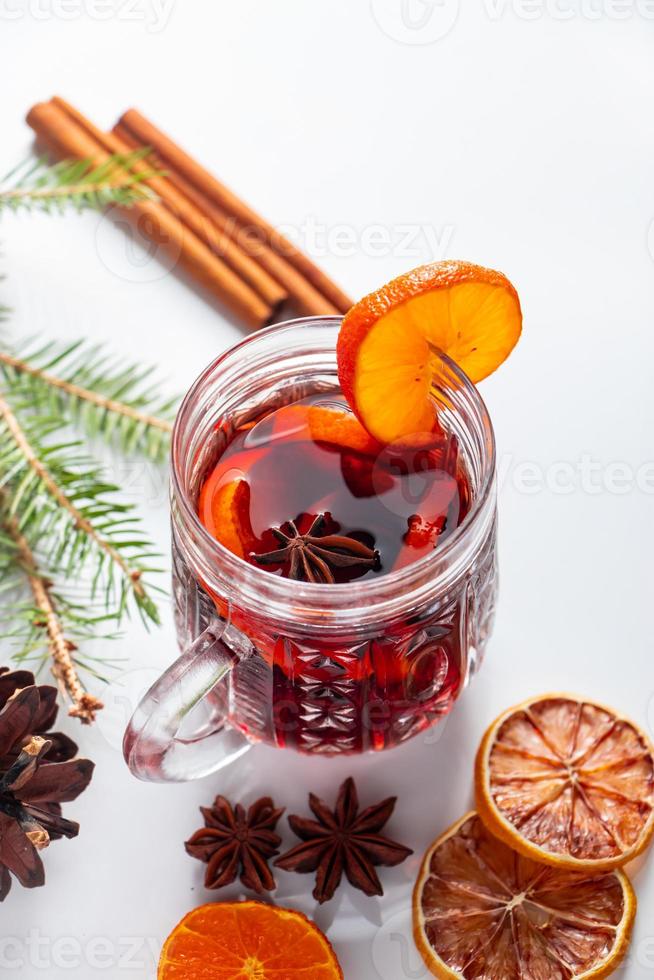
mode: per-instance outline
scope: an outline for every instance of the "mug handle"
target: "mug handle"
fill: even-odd
[[[180,734],[180,730],[187,715],[208,696],[218,683],[224,679],[239,662],[250,654],[252,646],[245,636],[226,622],[216,618],[209,625],[149,690],[136,709],[126,730],[123,742],[123,754],[132,773],[141,780],[160,782],[191,780],[211,774],[235,760],[251,747],[251,743],[239,732],[229,727],[223,714],[213,710],[208,721],[191,733]]]

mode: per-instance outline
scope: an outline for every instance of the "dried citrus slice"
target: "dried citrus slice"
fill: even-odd
[[[250,485],[243,479],[236,478],[230,479],[228,473],[216,471],[215,475],[206,482],[202,490],[199,505],[199,516],[204,526],[216,539],[233,553],[242,558],[253,547],[254,535],[250,521]]]
[[[609,976],[617,967],[628,946],[637,903],[627,876],[619,870],[592,877],[583,872],[545,867],[519,855],[492,836],[474,811],[460,820],[429,846],[413,894],[414,939],[430,971],[437,977],[464,980],[582,980]]]
[[[438,372],[438,351],[448,354],[475,383],[492,372],[507,358],[521,334],[522,317],[517,291],[503,274],[467,262],[449,261],[422,266],[400,277],[355,304],[344,317],[337,344],[339,378],[345,396],[367,430],[383,443],[432,430],[436,412],[430,394],[434,377]]]
[[[646,735],[631,722],[606,707],[568,695],[554,694],[533,699],[506,711],[488,729],[479,748],[475,770],[477,809],[490,830],[522,854],[547,864],[597,871],[622,865],[641,852],[650,842],[654,829],[654,749]]]
[[[207,904],[189,913],[177,926],[164,944],[158,968],[158,980],[284,980],[290,976],[312,980],[342,980],[343,974],[330,944],[320,930],[301,913],[253,901]]]

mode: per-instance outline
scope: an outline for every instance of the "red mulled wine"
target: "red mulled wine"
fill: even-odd
[[[374,590],[376,581],[441,549],[469,513],[473,494],[456,436],[437,427],[416,445],[381,446],[365,432],[338,393],[318,393],[262,413],[224,434],[217,459],[204,479],[198,506],[199,517],[209,532],[235,555],[266,573],[329,589],[347,584]],[[425,728],[449,710],[461,687],[468,606],[457,593],[447,603],[414,610],[369,639],[343,634],[325,639],[285,635],[231,606],[231,624],[252,640],[255,652],[234,668],[231,684],[229,718],[249,737],[308,752],[333,753],[380,749],[399,742]],[[226,616],[227,597],[211,593],[216,609]]]

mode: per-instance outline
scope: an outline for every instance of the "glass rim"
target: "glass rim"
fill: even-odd
[[[327,589],[324,584],[293,580],[271,574],[236,555],[210,534],[201,521],[194,505],[184,487],[180,469],[184,423],[199,393],[224,361],[242,353],[262,339],[292,328],[324,326],[333,328],[343,320],[341,314],[296,318],[269,325],[247,336],[218,355],[192,383],[182,401],[174,423],[171,444],[171,481],[172,491],[185,519],[211,555],[237,577],[236,588],[240,587],[242,575],[250,577],[262,601],[270,599],[297,611],[303,600],[314,609],[334,610],[359,604],[363,606],[381,605],[400,591],[406,597],[406,585],[421,584],[427,571],[437,563],[447,565],[448,560],[471,534],[481,514],[485,511],[494,486],[496,466],[496,440],[488,409],[479,391],[461,368],[445,353],[438,355],[470,398],[480,417],[486,437],[481,480],[468,513],[464,519],[440,547],[404,567],[373,578],[345,583],[330,584]]]

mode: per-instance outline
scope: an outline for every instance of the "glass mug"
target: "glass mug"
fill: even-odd
[[[273,408],[313,393],[338,389],[335,347],[340,323],[339,316],[297,320],[260,330],[221,356],[198,378],[184,399],[173,431],[171,491],[174,611],[181,656],[151,688],[135,712],[124,738],[124,754],[131,771],[141,779],[164,781],[202,777],[233,761],[257,741],[321,756],[390,748],[426,730],[448,713],[480,662],[492,625],[497,586],[495,445],[490,418],[478,391],[454,363],[444,356],[434,392],[440,403],[442,427],[456,435],[472,491],[472,506],[460,526],[434,551],[410,565],[376,578],[347,584],[323,585],[281,578],[236,557],[211,536],[198,520],[197,504],[202,483],[234,429]],[[195,708],[201,704],[203,717],[199,725]]]

